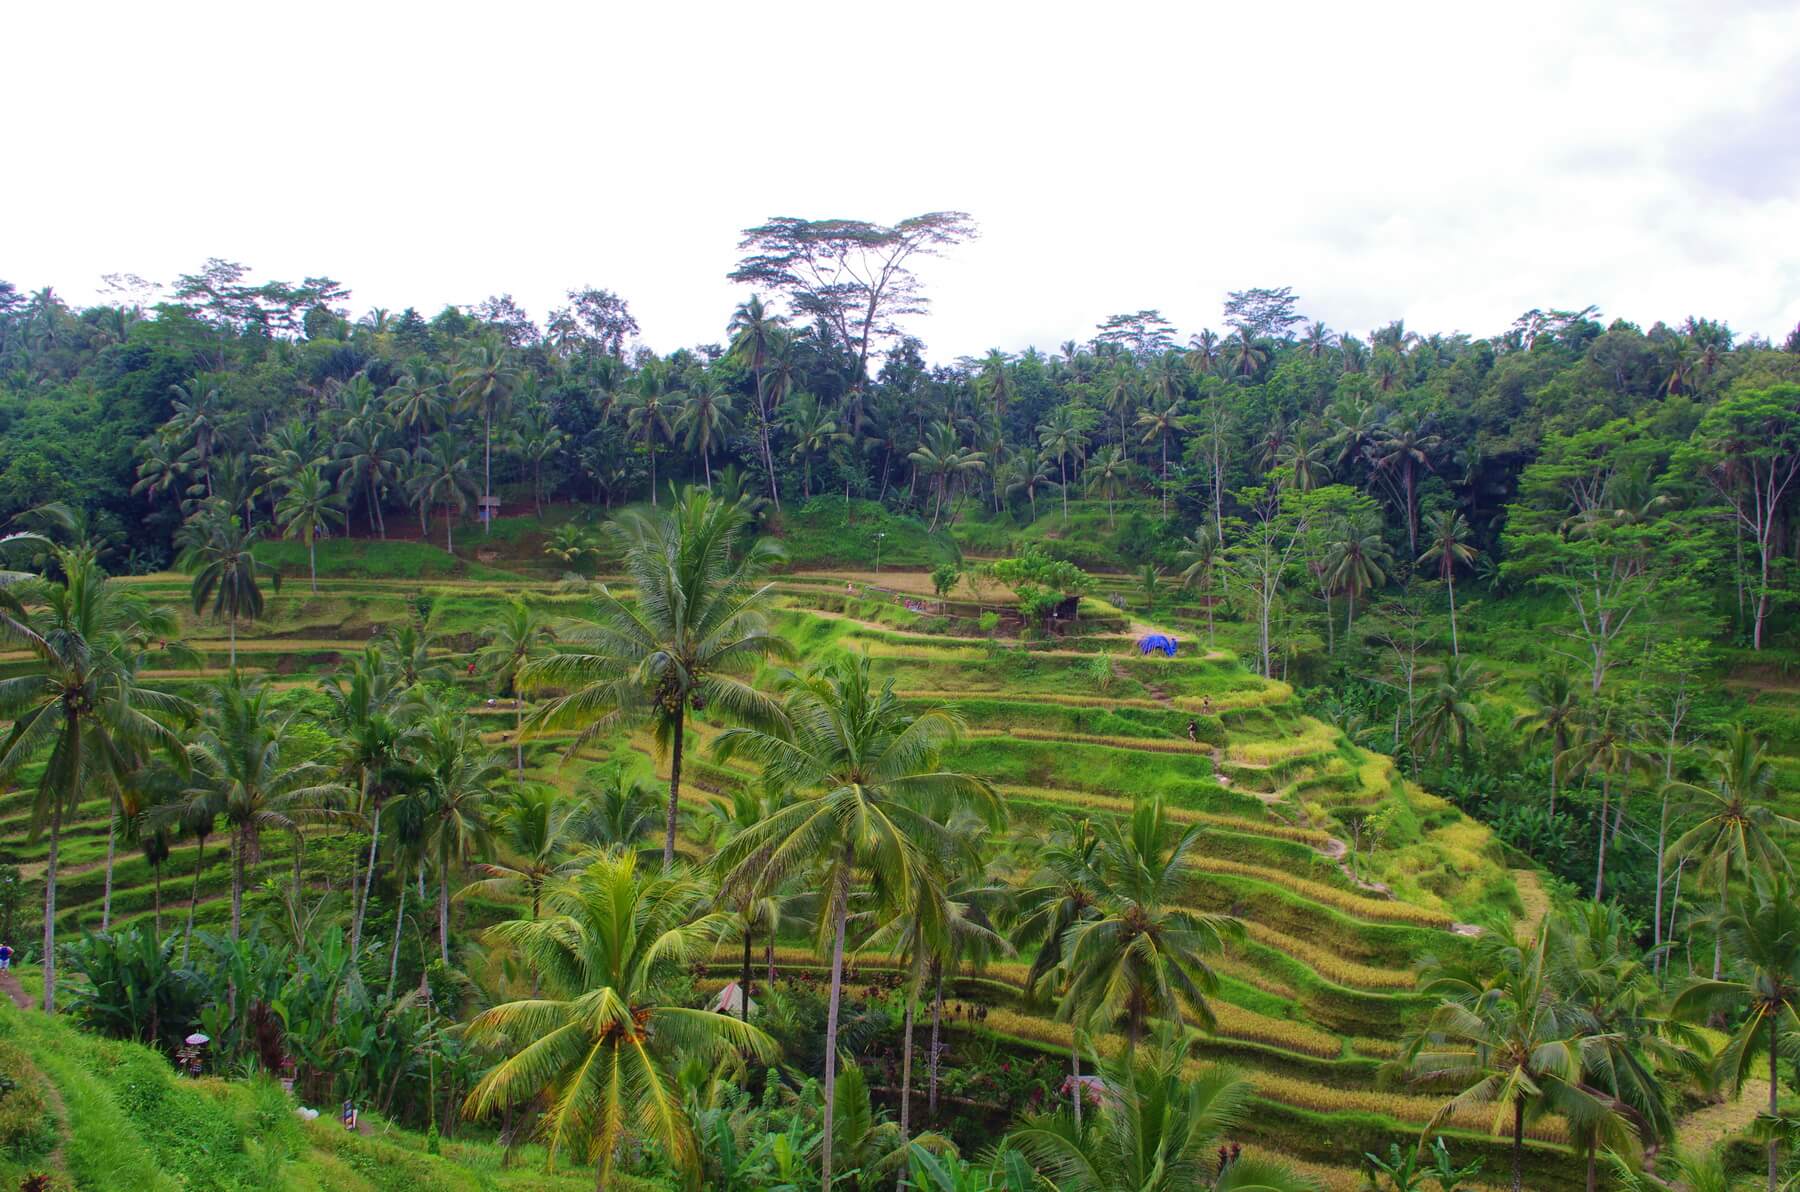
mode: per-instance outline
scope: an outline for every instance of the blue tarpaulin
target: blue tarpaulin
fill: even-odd
[[[1147,635],[1138,640],[1138,645],[1142,654],[1146,655],[1159,650],[1172,659],[1177,655],[1178,643],[1176,639],[1167,635],[1156,633]]]

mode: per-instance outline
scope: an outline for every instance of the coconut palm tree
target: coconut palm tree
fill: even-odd
[[[476,1016],[466,1029],[471,1042],[501,1045],[510,1052],[473,1087],[464,1108],[473,1118],[545,1098],[542,1132],[551,1155],[568,1150],[597,1165],[597,1188],[609,1189],[623,1149],[632,1139],[654,1144],[694,1188],[700,1177],[699,1143],[677,1085],[676,1067],[691,1059],[709,1066],[738,1054],[771,1059],[776,1045],[762,1030],[713,1011],[683,1007],[673,998],[690,964],[707,958],[727,927],[726,915],[704,913],[711,893],[706,883],[670,870],[656,877],[639,874],[634,853],[601,855],[577,873],[546,884],[546,916],[507,922],[490,929],[489,937],[516,950],[542,987],[540,997],[498,1005]]]
[[[1128,1051],[1100,1065],[1106,1093],[1095,1119],[1086,1124],[1063,1114],[1033,1116],[1006,1136],[1006,1145],[1024,1155],[1046,1185],[1062,1192],[1182,1192],[1203,1187],[1222,1192],[1308,1192],[1318,1185],[1276,1162],[1247,1155],[1219,1164],[1217,1144],[1249,1119],[1255,1086],[1227,1067],[1190,1065],[1186,1060],[1186,1040],[1172,1027],[1162,1034],[1154,1048]]]
[[[471,347],[459,363],[453,381],[458,403],[465,409],[480,409],[484,425],[484,475],[482,496],[492,498],[491,470],[493,421],[496,412],[507,404],[519,380],[520,372],[499,336],[493,333]]]
[[[1178,388],[1172,380],[1173,374],[1165,370],[1159,374],[1175,391],[1175,396],[1164,404],[1139,412],[1135,423],[1143,432],[1140,441],[1145,444],[1155,441],[1159,443],[1161,460],[1160,473],[1162,496],[1162,518],[1166,521],[1168,517],[1169,463],[1169,447],[1178,429],[1182,411]]]
[[[516,786],[500,801],[489,819],[496,856],[475,868],[484,877],[464,887],[458,894],[474,892],[527,895],[531,904],[531,920],[539,919],[544,888],[556,877],[566,875],[586,863],[575,857],[577,839],[573,824],[580,807],[551,788],[539,785]]]
[[[1090,490],[1098,490],[1107,502],[1109,527],[1114,525],[1114,502],[1125,490],[1129,482],[1132,468],[1121,447],[1114,445],[1102,449],[1094,458],[1087,469],[1087,485]]]
[[[1027,496],[1031,509],[1033,523],[1037,518],[1036,496],[1040,490],[1058,487],[1051,473],[1052,462],[1045,453],[1027,449],[1015,453],[1010,463],[1003,489],[1004,498],[1009,501],[1021,492]]]
[[[1723,911],[1734,873],[1748,885],[1760,877],[1789,872],[1790,863],[1778,837],[1800,828],[1800,822],[1776,811],[1771,804],[1775,791],[1775,770],[1760,739],[1741,723],[1731,726],[1725,741],[1711,758],[1712,779],[1706,786],[1677,782],[1668,788],[1685,814],[1698,817],[1698,822],[1668,847],[1665,861],[1697,863],[1701,874],[1718,885]],[[1714,980],[1721,976],[1720,947],[1715,947]]]
[[[468,456],[460,440],[450,431],[439,431],[417,456],[418,465],[412,479],[412,496],[420,503],[422,526],[425,507],[430,504],[443,504],[446,535],[446,552],[454,554],[453,532],[454,516],[466,511],[474,492],[474,484]]]
[[[1527,683],[1526,695],[1531,705],[1514,719],[1511,727],[1529,742],[1545,742],[1549,744],[1553,761],[1565,753],[1584,722],[1585,711],[1582,706],[1577,685],[1572,681],[1566,666],[1537,672]],[[1552,764],[1549,815],[1555,818],[1560,768]]]
[[[312,592],[317,593],[315,539],[321,533],[328,533],[331,526],[344,524],[347,516],[341,507],[340,495],[334,491],[316,466],[307,466],[295,475],[291,485],[277,503],[275,516],[284,538],[300,537],[308,551],[310,585]]]
[[[477,661],[488,675],[497,693],[513,699],[515,714],[515,767],[520,777],[524,775],[523,752],[523,700],[518,677],[525,666],[548,650],[555,640],[555,630],[520,600],[514,599],[497,621],[488,642],[477,652]]]
[[[551,687],[565,692],[537,708],[526,721],[525,736],[570,727],[578,730],[567,756],[628,720],[648,717],[657,744],[671,762],[663,863],[673,864],[683,748],[689,712],[708,708],[733,717],[764,722],[779,714],[775,704],[741,677],[763,659],[789,657],[790,646],[768,626],[769,587],[760,580],[777,551],[767,538],[759,538],[740,553],[736,551],[747,519],[742,509],[700,489],[688,488],[667,512],[624,516],[606,526],[623,543],[623,566],[634,591],[629,603],[602,585],[597,588],[593,618],[569,622],[557,631],[565,650],[525,664],[518,673],[518,686],[526,692]]]
[[[332,781],[326,766],[297,759],[303,749],[294,736],[295,718],[277,715],[262,684],[232,675],[220,681],[212,692],[197,737],[188,750],[197,785],[211,790],[232,838],[231,937],[234,943],[241,937],[242,900],[246,871],[260,860],[261,833],[272,828],[293,833],[295,850],[301,849],[300,825],[340,818],[329,808],[332,801],[348,793],[347,788]]]
[[[1191,535],[1184,538],[1178,560],[1182,568],[1180,575],[1184,588],[1198,588],[1205,603],[1207,619],[1209,648],[1214,643],[1214,608],[1216,593],[1215,581],[1223,558],[1223,543],[1216,533],[1202,525]]]
[[[1441,437],[1427,429],[1425,423],[1413,417],[1401,416],[1386,424],[1376,445],[1372,460],[1377,471],[1399,475],[1403,489],[1409,539],[1409,554],[1414,557],[1419,555],[1418,537],[1417,484],[1420,473],[1433,471],[1433,457],[1442,445]]]
[[[1796,1040],[1800,1040],[1800,896],[1784,877],[1760,885],[1735,913],[1727,915],[1719,927],[1729,952],[1747,972],[1744,980],[1697,980],[1677,996],[1673,1009],[1676,1016],[1695,1021],[1723,1010],[1741,1010],[1745,1014],[1717,1058],[1717,1068],[1740,1095],[1759,1055],[1766,1055],[1769,1089],[1768,1118],[1778,1119],[1779,1056],[1794,1054]],[[1771,1129],[1767,1145],[1767,1192],[1777,1192],[1780,1172],[1780,1133]]]
[[[759,295],[753,295],[734,311],[728,328],[732,354],[751,370],[755,380],[757,423],[764,468],[769,480],[771,502],[776,513],[780,513],[780,502],[769,432],[772,415],[765,374],[776,351],[778,341],[784,337],[782,317],[768,312]]]
[[[121,779],[151,751],[160,748],[178,760],[185,758],[181,738],[170,726],[190,711],[184,699],[143,686],[137,675],[139,660],[152,641],[173,633],[173,617],[109,580],[88,548],[52,547],[51,556],[62,578],[0,585],[0,634],[29,655],[19,673],[0,680],[0,714],[12,723],[0,747],[0,781],[12,780],[29,761],[44,761],[35,783],[30,832],[33,839],[47,831],[43,949],[44,1011],[54,1012],[58,859],[63,821],[84,799],[100,791],[116,802]]]
[[[415,708],[405,701],[393,670],[385,664],[378,646],[370,645],[350,664],[347,680],[341,675],[328,676],[320,686],[331,708],[325,719],[336,741],[339,773],[355,791],[356,814],[369,820],[370,844],[366,872],[359,895],[357,875],[353,869],[351,895],[354,906],[351,935],[351,957],[359,956],[363,925],[375,878],[383,809],[391,797],[414,784],[417,777],[409,759],[415,738],[410,721]]]
[[[1436,563],[1439,578],[1446,583],[1449,597],[1449,620],[1452,639],[1453,655],[1459,655],[1455,607],[1454,586],[1455,572],[1458,566],[1472,567],[1481,553],[1467,542],[1470,531],[1466,520],[1459,511],[1441,510],[1432,514],[1426,521],[1428,540],[1427,550],[1417,558],[1420,565]]]
[[[942,708],[913,713],[899,700],[891,679],[876,687],[867,656],[831,660],[805,677],[787,676],[781,713],[773,729],[733,728],[719,735],[714,751],[722,762],[739,756],[760,764],[767,779],[794,793],[796,799],[724,845],[717,860],[726,891],[771,891],[803,866],[819,866],[816,887],[823,892],[827,908],[818,926],[830,943],[830,981],[825,1046],[822,1188],[832,1188],[833,1114],[846,927],[853,893],[867,880],[879,905],[908,908],[926,883],[931,859],[955,854],[970,838],[946,826],[950,814],[959,809],[976,809],[997,825],[1004,807],[985,780],[941,768],[939,756],[961,731],[961,720]]]
[[[344,428],[344,435],[336,447],[340,482],[346,493],[361,487],[367,504],[366,518],[370,528],[385,539],[385,519],[382,512],[382,491],[398,483],[407,454],[404,448],[393,442],[385,412],[377,411],[372,417],[353,421]]]
[[[1192,873],[1192,859],[1203,833],[1198,825],[1176,838],[1160,799],[1139,800],[1127,824],[1104,824],[1093,861],[1098,893],[1094,914],[1072,921],[1061,945],[1068,989],[1056,1013],[1060,1020],[1106,1028],[1123,1027],[1128,1049],[1140,1043],[1152,1017],[1179,1023],[1183,1010],[1208,1028],[1214,1024],[1208,998],[1217,988],[1219,980],[1205,958],[1242,933],[1242,924],[1232,916],[1202,913],[1180,905]]]
[[[810,500],[813,462],[831,449],[834,444],[848,442],[851,436],[841,428],[837,417],[812,394],[802,392],[792,395],[784,404],[781,422],[793,441],[789,457],[801,463],[803,471],[803,495]]]
[[[1392,555],[1377,527],[1342,518],[1336,525],[1333,534],[1335,540],[1328,549],[1324,563],[1328,590],[1347,595],[1346,636],[1352,632],[1357,597],[1386,585],[1393,562]]]
[[[1332,471],[1326,460],[1326,445],[1312,439],[1305,428],[1301,427],[1277,449],[1275,460],[1287,473],[1295,490],[1301,492],[1309,492],[1331,479]]]
[[[710,456],[719,443],[732,433],[735,425],[735,397],[717,378],[709,375],[702,378],[691,388],[674,423],[676,431],[685,434],[686,450],[701,454],[706,485],[712,487]]]
[[[1234,335],[1230,336],[1223,346],[1222,357],[1229,371],[1238,378],[1245,379],[1253,377],[1269,360],[1269,351],[1248,327],[1238,327]]]
[[[1547,920],[1530,943],[1491,949],[1483,954],[1494,967],[1471,983],[1467,975],[1427,969],[1420,991],[1442,999],[1421,1030],[1407,1045],[1396,1065],[1421,1084],[1461,1086],[1424,1127],[1428,1136],[1461,1109],[1485,1105],[1495,1106],[1494,1133],[1510,1127],[1513,1192],[1522,1191],[1525,1126],[1547,1115],[1561,1113],[1573,1123],[1606,1122],[1611,1098],[1583,1084],[1584,1073],[1605,1062],[1605,1041],[1595,1036],[1587,1014],[1557,997],[1551,978]]]
[[[674,442],[675,434],[673,420],[679,412],[679,401],[671,390],[668,372],[664,367],[652,366],[641,370],[635,379],[633,390],[623,403],[627,436],[643,440],[649,461],[651,505],[655,506],[658,501],[656,474],[657,450],[661,442]]]
[[[1636,746],[1624,713],[1610,704],[1599,710],[1587,723],[1584,731],[1554,763],[1567,773],[1599,770],[1602,783],[1602,802],[1598,819],[1599,834],[1593,900],[1598,902],[1604,890],[1604,871],[1609,842],[1609,826],[1616,835],[1611,799],[1615,779],[1623,784],[1617,819],[1622,821],[1626,802],[1629,796],[1631,771],[1635,766],[1647,768],[1652,764]]]
[[[1427,750],[1435,760],[1446,745],[1463,755],[1480,737],[1476,699],[1477,693],[1492,681],[1492,677],[1477,661],[1465,663],[1455,657],[1445,662],[1442,670],[1423,698],[1411,736],[1413,748]]]
[[[1046,457],[1057,461],[1060,471],[1063,520],[1067,521],[1068,503],[1069,464],[1072,459],[1078,464],[1084,458],[1087,444],[1086,434],[1079,422],[1071,405],[1062,405],[1053,409],[1045,422],[1038,429],[1039,446]]]
[[[405,816],[421,826],[422,851],[435,869],[438,882],[438,934],[442,961],[449,963],[449,893],[452,874],[459,874],[476,856],[488,853],[491,835],[486,808],[497,785],[507,777],[505,765],[483,745],[470,717],[442,708],[427,716],[418,726],[418,762],[422,780],[406,795]]]
[[[1096,864],[1100,839],[1089,820],[1063,817],[1039,859],[1038,867],[1024,884],[1012,894],[1011,936],[1017,946],[1036,949],[1025,983],[1027,995],[1035,997],[1047,980],[1062,984],[1069,928],[1098,912],[1102,883]],[[1079,1031],[1071,1042],[1072,1104],[1075,1123],[1079,1129],[1082,1117],[1081,1046]]]
[[[280,591],[280,570],[257,559],[252,550],[260,537],[260,529],[247,525],[223,502],[210,502],[182,527],[181,540],[184,545],[180,565],[194,573],[190,591],[194,613],[200,613],[210,600],[213,617],[226,617],[229,625],[229,666],[236,671],[236,625],[240,619],[253,620],[261,615],[265,604],[259,577],[268,575],[276,592]]]

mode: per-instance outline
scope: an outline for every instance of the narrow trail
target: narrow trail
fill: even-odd
[[[1768,1083],[1766,1079],[1751,1078],[1746,1080],[1740,1096],[1704,1107],[1677,1122],[1677,1135],[1684,1152],[1695,1155],[1703,1155],[1721,1142],[1746,1132],[1768,1103]]]
[[[57,1142],[44,1160],[50,1171],[66,1178],[68,1174],[64,1151],[65,1142],[69,1133],[69,1117],[66,1105],[55,1082],[34,1065],[32,1069],[42,1076],[42,1095],[57,1125]],[[13,970],[0,971],[0,988],[21,1012],[37,1013],[37,1003],[26,993]]]

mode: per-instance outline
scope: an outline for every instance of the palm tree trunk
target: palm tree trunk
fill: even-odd
[[[234,610],[228,617],[229,625],[229,669],[235,676],[236,670],[235,631],[236,616]]]
[[[1607,821],[1610,803],[1610,772],[1603,775],[1603,802],[1599,822],[1599,833],[1593,901],[1599,903],[1603,892],[1605,857],[1607,842]]]
[[[231,938],[234,945],[239,942],[241,935],[241,922],[242,894],[244,878],[244,865],[242,833],[241,827],[234,827],[231,836],[231,853],[232,879],[231,902]]]
[[[153,932],[160,940],[160,921],[161,899],[160,894],[161,864],[153,865]]]
[[[453,519],[454,515],[450,504],[447,502],[444,518],[446,531],[446,551],[453,555],[454,551],[453,542]]]
[[[1668,818],[1669,797],[1665,789],[1660,815],[1656,852],[1653,921],[1653,969],[1660,972],[1661,960],[1663,891],[1666,882],[1665,865],[1665,852]]]
[[[1083,1107],[1083,1089],[1081,1077],[1080,1052],[1078,1039],[1072,1037],[1071,1048],[1072,1097],[1074,1121],[1078,1132],[1081,1128]]]
[[[376,802],[372,819],[370,848],[365,880],[357,902],[353,926],[350,956],[353,963],[360,954],[360,941],[374,879],[379,839],[379,826],[382,809],[381,802]],[[365,788],[367,782],[365,774]]]
[[[837,1042],[842,984],[844,944],[847,915],[847,889],[851,852],[847,847],[838,873],[835,877],[831,897],[833,937],[825,1047],[825,1062],[823,1092],[823,1131],[821,1144],[822,1192],[832,1192],[834,1107],[837,1067]]]
[[[393,998],[397,982],[397,969],[401,938],[401,930],[404,919],[404,908],[407,892],[407,884],[403,878],[398,882],[399,890],[399,900],[397,905],[394,938],[390,956],[390,969],[387,993],[389,999]]]
[[[941,1045],[940,1041],[943,999],[943,979],[941,962],[935,959],[932,963],[933,983],[933,1000],[930,1051],[928,1062],[929,1079],[928,1090],[928,1120],[935,1122],[937,1114],[939,1073]]]
[[[317,595],[316,564],[316,542],[313,536],[309,533],[307,540],[309,559],[309,573],[311,592]]]
[[[1454,590],[1454,575],[1447,577],[1449,604],[1449,618],[1454,657],[1460,657],[1458,642]]]
[[[107,931],[110,923],[110,906],[112,894],[115,857],[117,808],[115,808],[113,816],[109,817],[109,825],[103,889],[102,932]]]
[[[484,497],[491,498],[491,447],[492,403],[484,403]],[[484,506],[483,524],[485,533],[491,529],[486,511],[488,507]]]
[[[771,991],[777,979],[777,972],[775,960],[775,933],[773,927],[765,939],[766,978]]]
[[[740,994],[741,1021],[748,1024],[750,998],[753,932],[746,923],[743,942]]]
[[[189,952],[193,928],[204,849],[205,836],[201,835],[198,839],[196,859],[184,934],[182,956],[182,966],[186,967],[189,957]]]
[[[449,899],[448,892],[448,863],[447,859],[440,868],[439,883],[438,911],[440,954],[446,966],[450,961],[448,946]]]
[[[1768,1112],[1770,1120],[1776,1119],[1778,1112],[1778,1090],[1779,1086],[1777,1060],[1779,1048],[1778,1027],[1780,1015],[1772,1013],[1769,1017],[1769,1038],[1768,1042],[1769,1064],[1769,1097]],[[1767,1169],[1767,1192],[1777,1192],[1779,1176],[1779,1133],[1771,1129],[1768,1142]]]
[[[51,818],[45,876],[46,884],[42,967],[44,980],[42,1008],[46,1014],[54,1014],[55,970],[55,930],[57,875],[63,800],[61,791],[52,794]],[[69,714],[70,732],[79,732],[73,725],[74,716]]]
[[[904,1014],[902,1075],[900,1093],[900,1133],[903,1147],[910,1137],[911,1107],[910,1093],[913,1064],[913,1049],[916,996],[916,986],[909,986]],[[900,1187],[906,1187],[906,1176],[902,1174]]]
[[[515,717],[515,755],[516,771],[521,780],[524,776],[522,732],[522,700],[519,695],[515,681],[513,694]]]
[[[1512,1192],[1522,1192],[1523,1125],[1524,1115],[1524,1101],[1515,1096],[1512,1153]]]
[[[679,793],[686,706],[685,701],[676,715],[671,746],[671,767],[666,815],[663,863],[665,870],[672,866],[674,858],[679,804]]]

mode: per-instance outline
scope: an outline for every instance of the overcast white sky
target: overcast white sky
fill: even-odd
[[[0,278],[86,300],[113,270],[165,281],[218,255],[284,280],[327,273],[353,288],[353,309],[458,304],[509,291],[540,320],[567,288],[590,282],[625,295],[656,349],[718,340],[739,290],[726,281],[740,229],[774,214],[882,220],[951,207],[972,213],[983,236],[924,270],[936,308],[915,326],[934,359],[1083,338],[1111,312],[1157,306],[1186,333],[1219,320],[1226,289],[1291,284],[1305,313],[1357,334],[1397,316],[1418,330],[1493,334],[1530,306],[1599,307],[1642,323],[1702,314],[1778,339],[1800,321],[1800,3],[1008,4],[986,2],[645,4],[169,3],[12,4],[0,19],[0,67],[11,111],[0,201]]]

